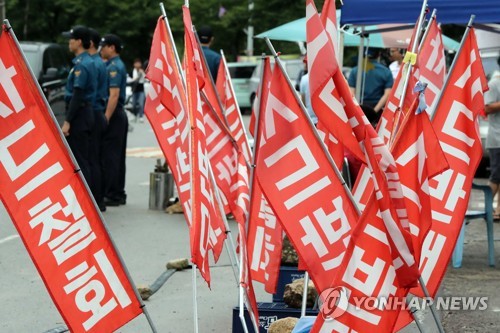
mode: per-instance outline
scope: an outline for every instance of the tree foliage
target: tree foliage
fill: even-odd
[[[115,33],[123,39],[125,46],[122,56],[129,65],[134,57],[148,58],[152,37],[157,19],[160,15],[159,2],[148,0],[18,0],[6,0],[6,14],[19,39],[24,40],[65,43],[65,39],[61,36],[61,32],[69,30],[74,25],[81,24],[93,27],[101,33]],[[246,30],[250,19],[257,34],[305,15],[305,0],[254,0],[254,9],[250,15],[248,0],[191,0],[190,5],[194,26],[210,25],[214,31],[215,39],[213,49],[223,49],[230,60],[235,60],[236,56],[245,54],[247,39]],[[185,0],[169,0],[164,3],[177,47],[182,51],[183,37],[182,6]],[[292,43],[275,43],[276,48],[284,53],[298,53],[298,48]],[[263,41],[257,39],[254,43],[254,54],[270,53]],[[321,8],[323,0],[316,1],[317,7]],[[220,8],[225,8],[225,13],[219,16]]]

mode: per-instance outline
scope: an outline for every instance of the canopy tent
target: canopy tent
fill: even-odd
[[[403,26],[394,24],[382,24],[364,27],[364,32],[370,35],[364,43],[370,47],[385,48],[395,47],[400,48],[406,48],[410,40],[414,25],[407,25]],[[267,37],[272,40],[276,40],[296,42],[306,42],[306,18],[304,17],[287,23],[262,33],[256,36],[258,38],[263,38]],[[344,34],[344,46],[360,46],[360,37],[346,31]],[[452,39],[443,35],[443,42],[446,49],[453,50],[457,50],[460,44]],[[391,31],[386,31],[392,28],[396,30]],[[337,10],[337,12],[337,18],[339,15]],[[381,30],[384,32],[379,32]]]
[[[422,0],[345,0],[342,10],[341,24],[370,25],[384,23],[414,23],[419,15],[422,7]],[[437,9],[438,18],[440,23],[447,24],[453,23],[458,24],[467,24],[472,13],[476,16],[474,23],[496,23],[500,22],[500,7],[499,0],[428,0],[428,7],[432,9]]]

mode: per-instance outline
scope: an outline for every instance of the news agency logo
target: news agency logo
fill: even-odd
[[[324,290],[319,296],[320,312],[325,322],[339,317],[345,313],[349,306],[352,311],[364,310],[365,311],[399,311],[403,310],[422,311],[434,305],[437,310],[442,311],[483,311],[488,309],[488,296],[466,296],[452,296],[431,298],[427,297],[422,298],[416,297],[411,298],[399,297],[355,297],[357,296],[349,297],[350,293],[348,289],[344,287],[335,287]]]
[[[332,320],[339,317],[347,310],[348,303],[348,299],[347,288],[343,287],[326,288],[319,296],[320,312],[324,320],[327,321]]]

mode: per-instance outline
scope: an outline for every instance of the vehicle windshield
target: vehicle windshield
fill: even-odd
[[[239,66],[229,67],[229,70],[231,78],[238,79],[249,79],[252,75],[256,66],[254,65],[251,65],[247,66]]]
[[[23,50],[26,57],[28,63],[35,74],[36,75],[38,74],[41,69],[40,67],[41,65],[39,61],[38,54],[36,51],[32,51],[28,50],[29,51]]]

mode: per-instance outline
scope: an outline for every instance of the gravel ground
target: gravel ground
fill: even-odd
[[[485,311],[442,311],[443,325],[447,332],[463,332],[467,333],[480,332],[500,332],[500,223],[494,223],[495,253],[496,267],[489,267],[487,259],[487,248],[486,223],[481,219],[470,221],[466,229],[462,267],[457,269],[449,266],[442,285],[442,296],[463,296],[488,297],[488,305]],[[473,191],[470,203],[470,208],[480,207],[483,201],[482,197],[478,191]],[[477,183],[486,183],[486,180],[478,180]]]

